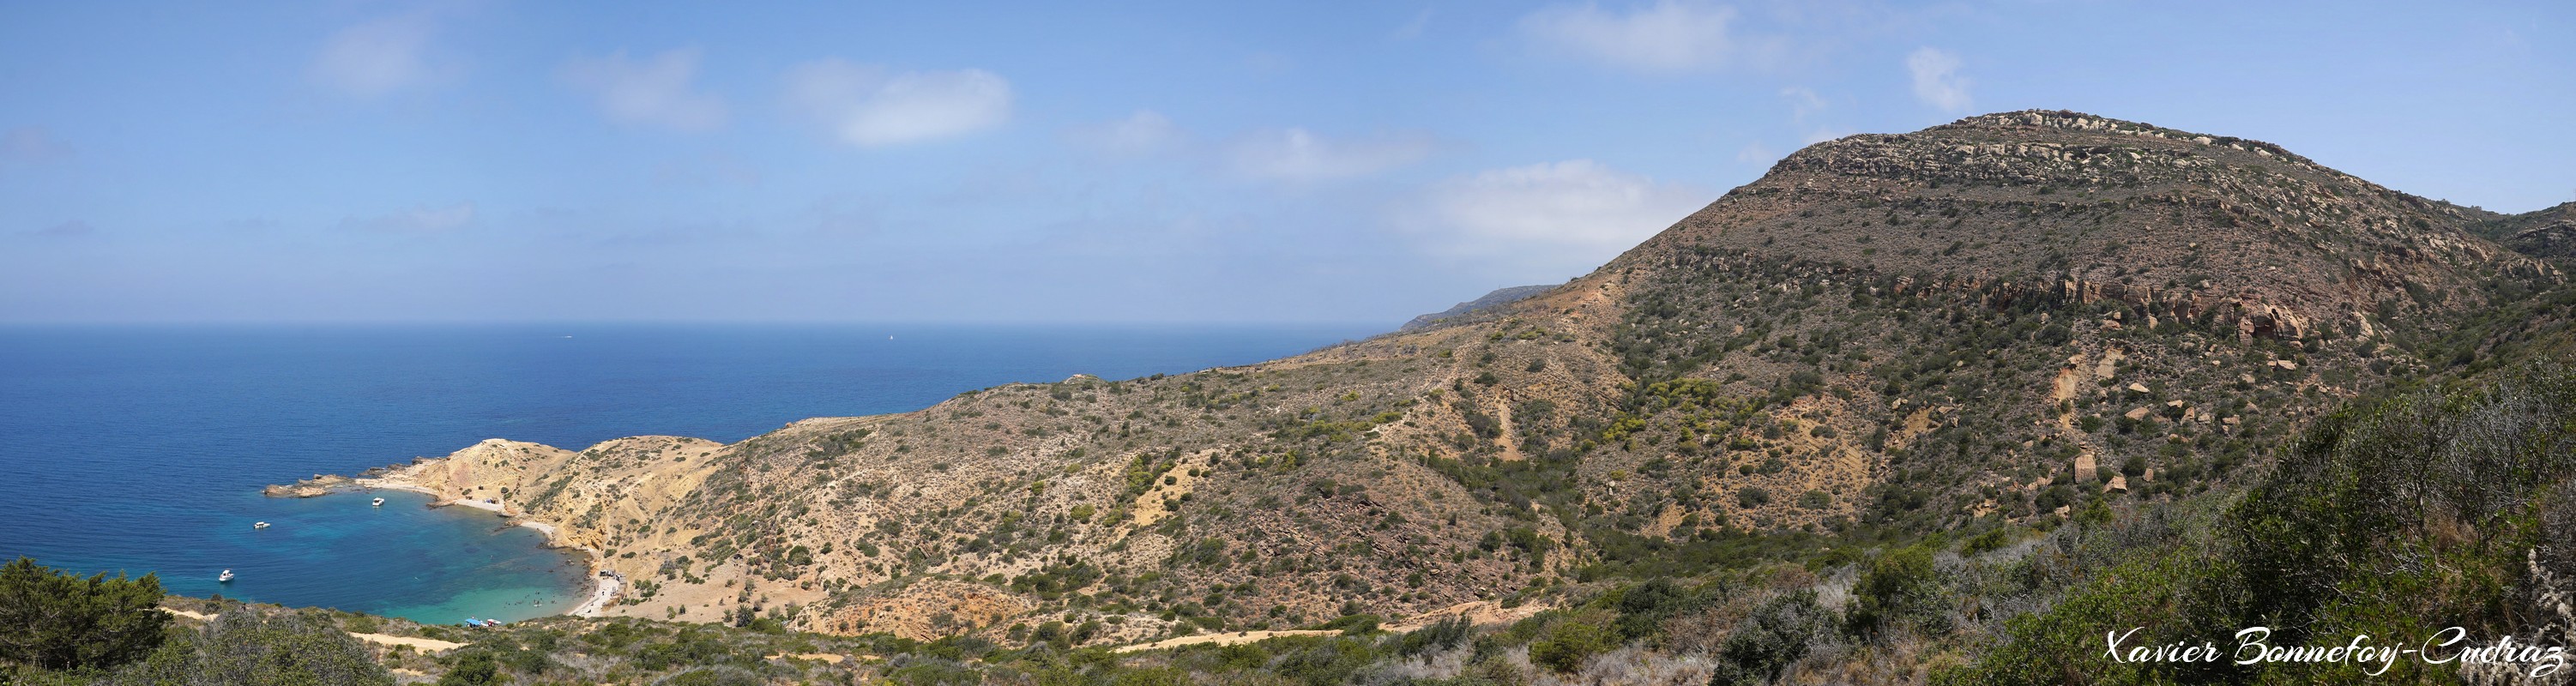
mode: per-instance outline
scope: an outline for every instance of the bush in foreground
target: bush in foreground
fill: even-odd
[[[76,670],[112,667],[151,652],[160,645],[170,616],[156,608],[164,595],[156,575],[149,574],[130,580],[121,574],[111,579],[103,573],[84,578],[58,572],[22,557],[0,569],[0,662],[12,662],[50,670]]]
[[[393,686],[394,678],[354,639],[337,629],[331,621],[302,612],[266,612],[244,607],[226,611],[197,632],[180,634],[142,660],[117,671],[103,683],[119,686],[318,686],[363,685]]]

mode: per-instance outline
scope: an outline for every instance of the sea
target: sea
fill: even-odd
[[[0,326],[0,561],[28,556],[45,566],[82,574],[154,574],[172,594],[340,609],[445,624],[476,618],[515,621],[569,611],[587,591],[584,566],[571,553],[543,548],[541,534],[471,507],[428,508],[428,497],[400,491],[302,498],[264,498],[262,486],[447,454],[491,437],[576,449],[630,435],[684,435],[734,443],[806,417],[867,415],[917,410],[964,391],[1015,382],[1049,382],[1084,373],[1112,380],[1264,361],[1383,331],[1366,325],[1218,326],[704,325],[421,325],[256,325]]]

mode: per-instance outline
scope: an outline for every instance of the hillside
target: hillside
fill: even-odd
[[[1293,628],[1361,613],[1392,617],[1571,604],[1627,580],[1740,572],[1783,561],[1828,570],[1869,548],[1932,535],[2051,529],[2091,503],[2126,508],[2176,502],[2262,474],[2271,448],[2338,403],[2452,365],[2454,339],[2476,314],[2564,282],[2556,268],[2470,232],[2488,216],[2356,180],[2272,145],[2059,111],[1977,116],[1910,134],[1853,136],[1810,146],[1586,277],[1473,316],[1256,365],[1117,381],[1085,377],[972,391],[915,413],[806,420],[733,445],[666,436],[620,439],[577,451],[495,439],[391,475],[447,498],[489,498],[550,524],[635,583],[609,615],[743,624],[762,617],[820,633],[1124,643],[1199,632]]]
[[[1555,285],[1530,285],[1497,289],[1475,299],[1459,303],[1443,311],[1420,315],[1408,321],[1399,328],[1399,332],[1409,332],[1424,329],[1446,321],[1472,314],[1489,311],[1554,289]]]
[[[2540,258],[2564,261],[2576,259],[2576,201],[2522,214],[2490,218],[2471,226],[2473,232],[2517,251]]]

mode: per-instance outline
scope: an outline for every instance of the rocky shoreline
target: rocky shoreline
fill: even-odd
[[[309,498],[335,493],[371,489],[362,481],[377,480],[406,466],[389,465],[369,469],[354,477],[331,474],[315,474],[310,478],[298,480],[290,484],[271,484],[262,489],[263,496],[286,498]]]

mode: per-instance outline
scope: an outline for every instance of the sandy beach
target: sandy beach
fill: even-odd
[[[354,479],[352,484],[367,490],[381,489],[406,491],[428,495],[434,499],[430,506],[437,507],[456,505],[489,511],[506,516],[512,515],[504,504],[469,498],[447,498],[434,489],[413,482],[397,473],[383,477]]]
[[[455,499],[434,504],[441,506],[455,505],[485,510],[506,516],[511,515],[505,505],[484,500],[468,499]]]
[[[622,578],[614,576],[600,576],[598,571],[594,571],[591,576],[593,587],[590,596],[584,603],[567,613],[572,616],[585,617],[598,617],[614,598],[623,584]]]
[[[584,602],[563,614],[582,617],[598,617],[612,603],[624,584],[622,577],[601,575],[605,569],[600,552],[584,546],[565,546],[561,539],[561,529],[554,523],[525,518],[509,512],[504,504],[464,498],[444,499],[440,493],[404,478],[400,471],[383,477],[355,479],[355,484],[363,488],[398,490],[425,494],[434,498],[431,507],[458,505],[489,511],[511,518],[514,525],[536,530],[546,539],[548,547],[577,550],[582,553],[590,592]]]

